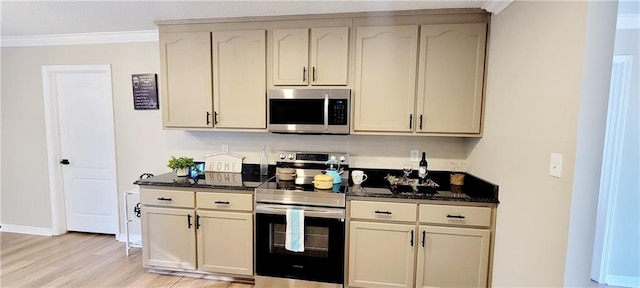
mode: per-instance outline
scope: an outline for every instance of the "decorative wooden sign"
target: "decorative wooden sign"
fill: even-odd
[[[241,173],[237,173],[215,172],[205,172],[206,184],[210,185],[229,186],[243,186],[242,175]]]
[[[132,86],[133,90],[134,110],[155,110],[159,109],[158,100],[158,92],[157,87],[156,74],[152,73],[147,74],[132,74]]]
[[[226,152],[218,152],[211,154],[205,155],[205,171],[216,172],[221,172],[242,173],[242,160],[244,156],[232,153]]]

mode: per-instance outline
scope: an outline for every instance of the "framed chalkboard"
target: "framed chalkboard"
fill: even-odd
[[[157,80],[156,74],[152,73],[146,74],[132,74],[132,84],[133,92],[134,110],[155,110],[159,109],[158,99]]]

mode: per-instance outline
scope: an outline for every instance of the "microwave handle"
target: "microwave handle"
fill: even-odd
[[[329,94],[325,94],[324,97],[324,130],[327,131],[328,131],[329,127],[328,128],[329,112]]]

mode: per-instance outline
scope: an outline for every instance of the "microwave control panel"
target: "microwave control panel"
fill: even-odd
[[[348,99],[329,99],[329,112],[328,110],[329,115],[328,124],[331,125],[348,125]]]

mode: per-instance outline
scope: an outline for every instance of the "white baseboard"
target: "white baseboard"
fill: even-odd
[[[640,277],[631,277],[627,276],[615,275],[608,274],[606,277],[606,284],[612,286],[633,287],[640,287]]]
[[[27,226],[7,224],[0,224],[0,231],[5,232],[36,235],[47,236],[54,236],[53,229],[49,228],[35,227],[31,226]]]

